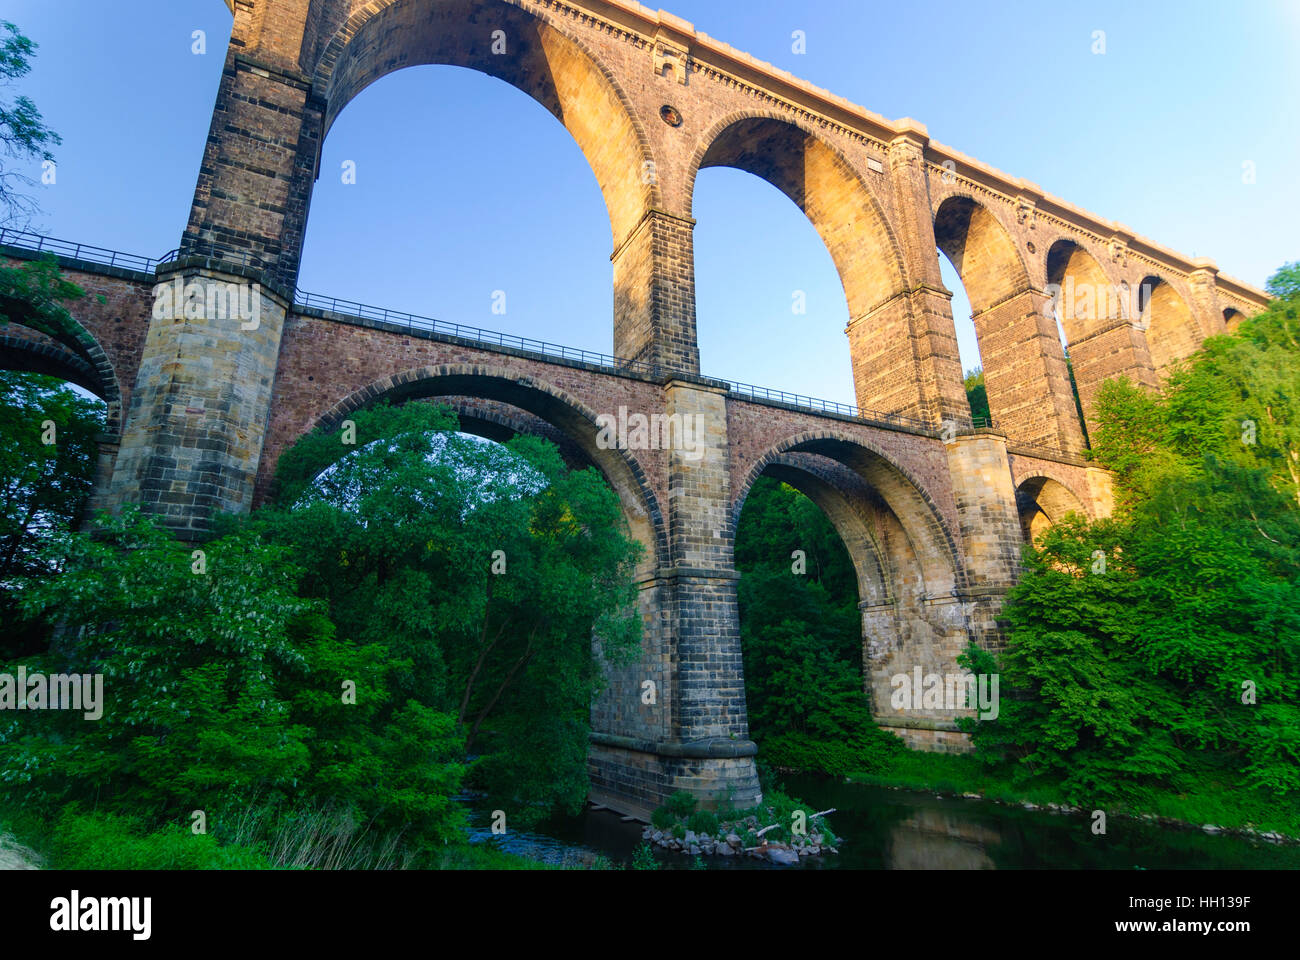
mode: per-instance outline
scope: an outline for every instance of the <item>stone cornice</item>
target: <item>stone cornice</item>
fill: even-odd
[[[905,129],[851,101],[812,84],[695,29],[693,24],[665,11],[654,11],[631,0],[523,0],[522,7],[536,6],[605,29],[648,50],[658,43],[671,43],[687,56],[691,76],[702,75],[714,81],[736,85],[770,106],[782,107],[810,124],[831,128],[851,139],[869,144],[881,151]]]
[[[1125,238],[1127,254],[1185,279],[1196,269],[1194,261],[1139,234],[1124,225],[1097,216],[1045,191],[1031,182],[1010,175],[948,146],[929,140],[925,126],[909,118],[892,121],[827,90],[810,83],[695,29],[694,25],[666,11],[656,11],[632,0],[515,0],[525,7],[539,7],[619,35],[623,39],[649,51],[657,43],[673,44],[685,57],[689,74],[741,87],[767,105],[781,107],[810,124],[832,128],[845,137],[885,151],[898,137],[923,144],[927,160],[937,167],[946,159],[969,172],[956,174],[960,180],[1014,205],[1022,199],[1032,200],[1036,216],[1105,247],[1115,236]],[[1270,299],[1265,292],[1221,273],[1217,278],[1218,288],[1253,305],[1263,305]]]
[[[927,167],[933,173],[951,178],[962,187],[1015,207],[1021,200],[1031,200],[1036,218],[1084,238],[1103,250],[1114,239],[1122,241],[1129,256],[1185,280],[1200,269],[1199,258],[1190,258],[1146,238],[1124,224],[1104,219],[1047,192],[1032,182],[1011,176],[943,144],[931,141],[926,150]],[[1222,273],[1216,275],[1216,287],[1259,307],[1272,299],[1264,291]],[[944,160],[951,162],[954,167],[943,167]]]

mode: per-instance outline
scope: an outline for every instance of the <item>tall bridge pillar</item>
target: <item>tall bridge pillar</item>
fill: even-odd
[[[268,421],[283,324],[289,304],[281,297],[242,276],[220,272],[184,260],[171,273],[160,272],[152,316],[121,439],[109,500],[112,505],[139,503],[161,515],[182,538],[193,541],[205,538],[213,512],[245,511],[251,508],[254,482]]]
[[[657,605],[661,661],[652,656],[613,683],[611,694],[593,710],[593,749],[589,763],[595,800],[646,814],[676,790],[693,792],[704,806],[754,806],[761,798],[755,762],[756,745],[749,740],[732,545],[723,532],[729,529],[730,473],[725,392],[720,388],[673,380],[664,387],[666,415],[688,425],[685,441],[668,450],[670,565],[657,571],[652,581],[643,585],[643,598]],[[658,710],[635,709],[629,698],[644,690],[643,681],[658,674],[666,683],[654,687]]]
[[[1070,343],[1070,354],[1085,420],[1090,429],[1095,425],[1094,403],[1097,392],[1105,380],[1124,376],[1136,383],[1158,391],[1159,384],[1144,333],[1130,320],[1118,319]]]
[[[907,270],[907,287],[850,322],[848,330],[858,404],[862,409],[898,413],[938,424],[947,419],[965,420],[969,414],[951,309],[951,295],[943,286],[939,272],[924,161],[924,149],[929,139],[924,125],[904,120],[902,133],[890,143],[888,154],[890,177],[898,215],[898,241]]]
[[[991,432],[957,437],[947,445],[948,463],[965,559],[965,567],[959,591],[965,602],[966,631],[971,639],[991,649],[1000,646],[1000,631],[997,621],[1007,592],[1018,579],[1023,538],[1005,440]]]
[[[694,220],[651,208],[610,257],[614,267],[614,354],[621,358],[659,365],[664,371],[699,374],[699,355],[696,329],[693,236]]]
[[[267,281],[291,293],[296,284],[311,194],[317,170],[325,103],[312,94],[310,79],[271,47],[257,47],[252,54],[232,41],[222,75],[188,223],[181,241],[181,255],[199,256],[260,269]],[[239,36],[240,21],[237,17],[235,38]]]

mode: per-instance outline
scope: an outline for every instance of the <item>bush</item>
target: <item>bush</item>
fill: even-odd
[[[772,766],[800,771],[822,772],[841,777],[849,773],[875,771],[888,767],[892,761],[903,749],[902,741],[897,737],[872,725],[866,725],[858,736],[848,741],[823,740],[797,733],[774,736],[764,740],[760,746],[764,761]]]
[[[710,811],[699,810],[691,814],[687,822],[688,829],[706,836],[713,836],[718,832],[720,824],[717,815]]]
[[[666,804],[669,810],[677,817],[683,819],[689,817],[696,807],[698,800],[690,793],[680,789],[669,797]]]
[[[46,711],[23,723],[0,721],[0,802],[54,819],[71,802],[126,816],[148,816],[141,829],[183,823],[193,809],[232,811],[247,807],[252,797],[272,808],[323,803],[351,807],[382,834],[401,833],[404,844],[427,852],[461,836],[465,813],[455,801],[464,771],[464,739],[454,716],[393,695],[393,677],[410,667],[380,643],[358,648],[337,636],[320,603],[297,597],[299,571],[286,548],[268,545],[244,530],[205,543],[206,573],[195,576],[189,549],[147,516],[128,509],[119,517],[103,517],[95,534],[70,534],[55,541],[63,569],[59,576],[26,588],[28,605],[84,625],[58,653],[24,661],[29,671],[104,674],[102,718],[90,724],[76,711]],[[338,694],[344,680],[353,680],[362,694],[350,705]]]
[[[648,843],[643,842],[638,845],[633,854],[632,865],[632,870],[658,870],[659,866],[651,848]]]
[[[673,837],[679,840],[685,840],[686,829],[684,825],[680,822],[673,825],[671,832]]]
[[[666,806],[661,806],[654,811],[651,816],[651,823],[656,829],[663,830],[669,829],[676,823],[677,819],[673,812]]]
[[[255,849],[233,845],[221,846],[211,835],[194,835],[188,828],[176,825],[149,832],[134,819],[99,813],[84,813],[75,807],[69,807],[59,816],[51,842],[51,866],[57,869],[82,870],[128,870],[271,869],[272,865],[265,855]]]

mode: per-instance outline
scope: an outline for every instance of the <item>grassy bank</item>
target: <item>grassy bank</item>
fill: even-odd
[[[1300,807],[1293,803],[1275,798],[1267,793],[1215,782],[1194,784],[1184,792],[1148,791],[1122,802],[1112,801],[1094,804],[1109,815],[1152,816],[1200,827],[1209,824],[1228,829],[1279,833],[1300,840]],[[1058,805],[1079,806],[1055,783],[1017,784],[992,772],[971,755],[939,754],[908,750],[890,759],[889,765],[879,771],[851,773],[848,780],[870,785],[956,795],[976,793],[987,799],[1012,804]]]
[[[304,829],[284,832],[255,843],[224,842],[210,835],[197,835],[181,826],[150,830],[131,818],[67,809],[53,825],[19,811],[0,814],[0,869],[109,870],[205,870],[383,869],[516,870],[584,869],[589,867],[549,865],[499,850],[487,844],[451,844],[417,864],[412,858],[364,846],[357,832],[344,838],[317,830],[320,825],[310,814],[303,818]],[[601,869],[611,865],[600,860],[588,868]]]

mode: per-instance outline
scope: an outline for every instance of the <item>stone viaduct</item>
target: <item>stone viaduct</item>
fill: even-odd
[[[299,436],[378,399],[443,398],[461,412],[465,430],[500,439],[525,430],[553,437],[573,462],[595,464],[621,497],[630,530],[648,549],[639,577],[646,629],[641,663],[616,674],[593,710],[592,797],[616,809],[644,813],[677,788],[743,802],[758,795],[738,639],[733,531],[750,485],[766,474],[790,483],[820,504],[846,543],[859,576],[865,670],[876,716],[917,747],[961,749],[952,710],[891,710],[889,677],[901,672],[950,673],[968,641],[996,647],[1000,604],[1016,577],[1023,538],[1072,509],[1093,517],[1109,512],[1108,477],[1083,459],[1093,397],[1102,380],[1122,373],[1158,389],[1162,370],[1267,302],[1264,294],[1170,250],[931,140],[920,122],[884,119],[630,0],[231,0],[234,27],[180,250],[159,261],[55,243],[67,275],[96,295],[73,306],[78,328],[49,336],[17,323],[0,330],[3,365],[56,373],[99,394],[110,406],[97,503],[144,502],[187,539],[201,540],[214,510],[248,510],[269,494],[278,455]],[[607,205],[612,233],[614,357],[600,356],[305,296],[295,286],[321,144],[335,117],[362,88],[392,71],[418,64],[451,64],[487,72],[533,96],[567,128],[591,164]],[[700,375],[696,337],[691,195],[698,169],[723,164],[766,178],[804,211],[830,250],[846,292],[857,409],[744,388]],[[951,258],[969,292],[995,426],[972,422],[937,250]],[[632,413],[700,416],[703,449],[604,449],[595,419],[623,407]],[[155,310],[155,284],[241,284],[256,299],[257,325],[214,311]],[[47,241],[7,235],[4,254],[22,260]],[[1084,417],[1080,423],[1056,317],[1061,317]],[[657,682],[656,704],[641,703],[643,680]]]

